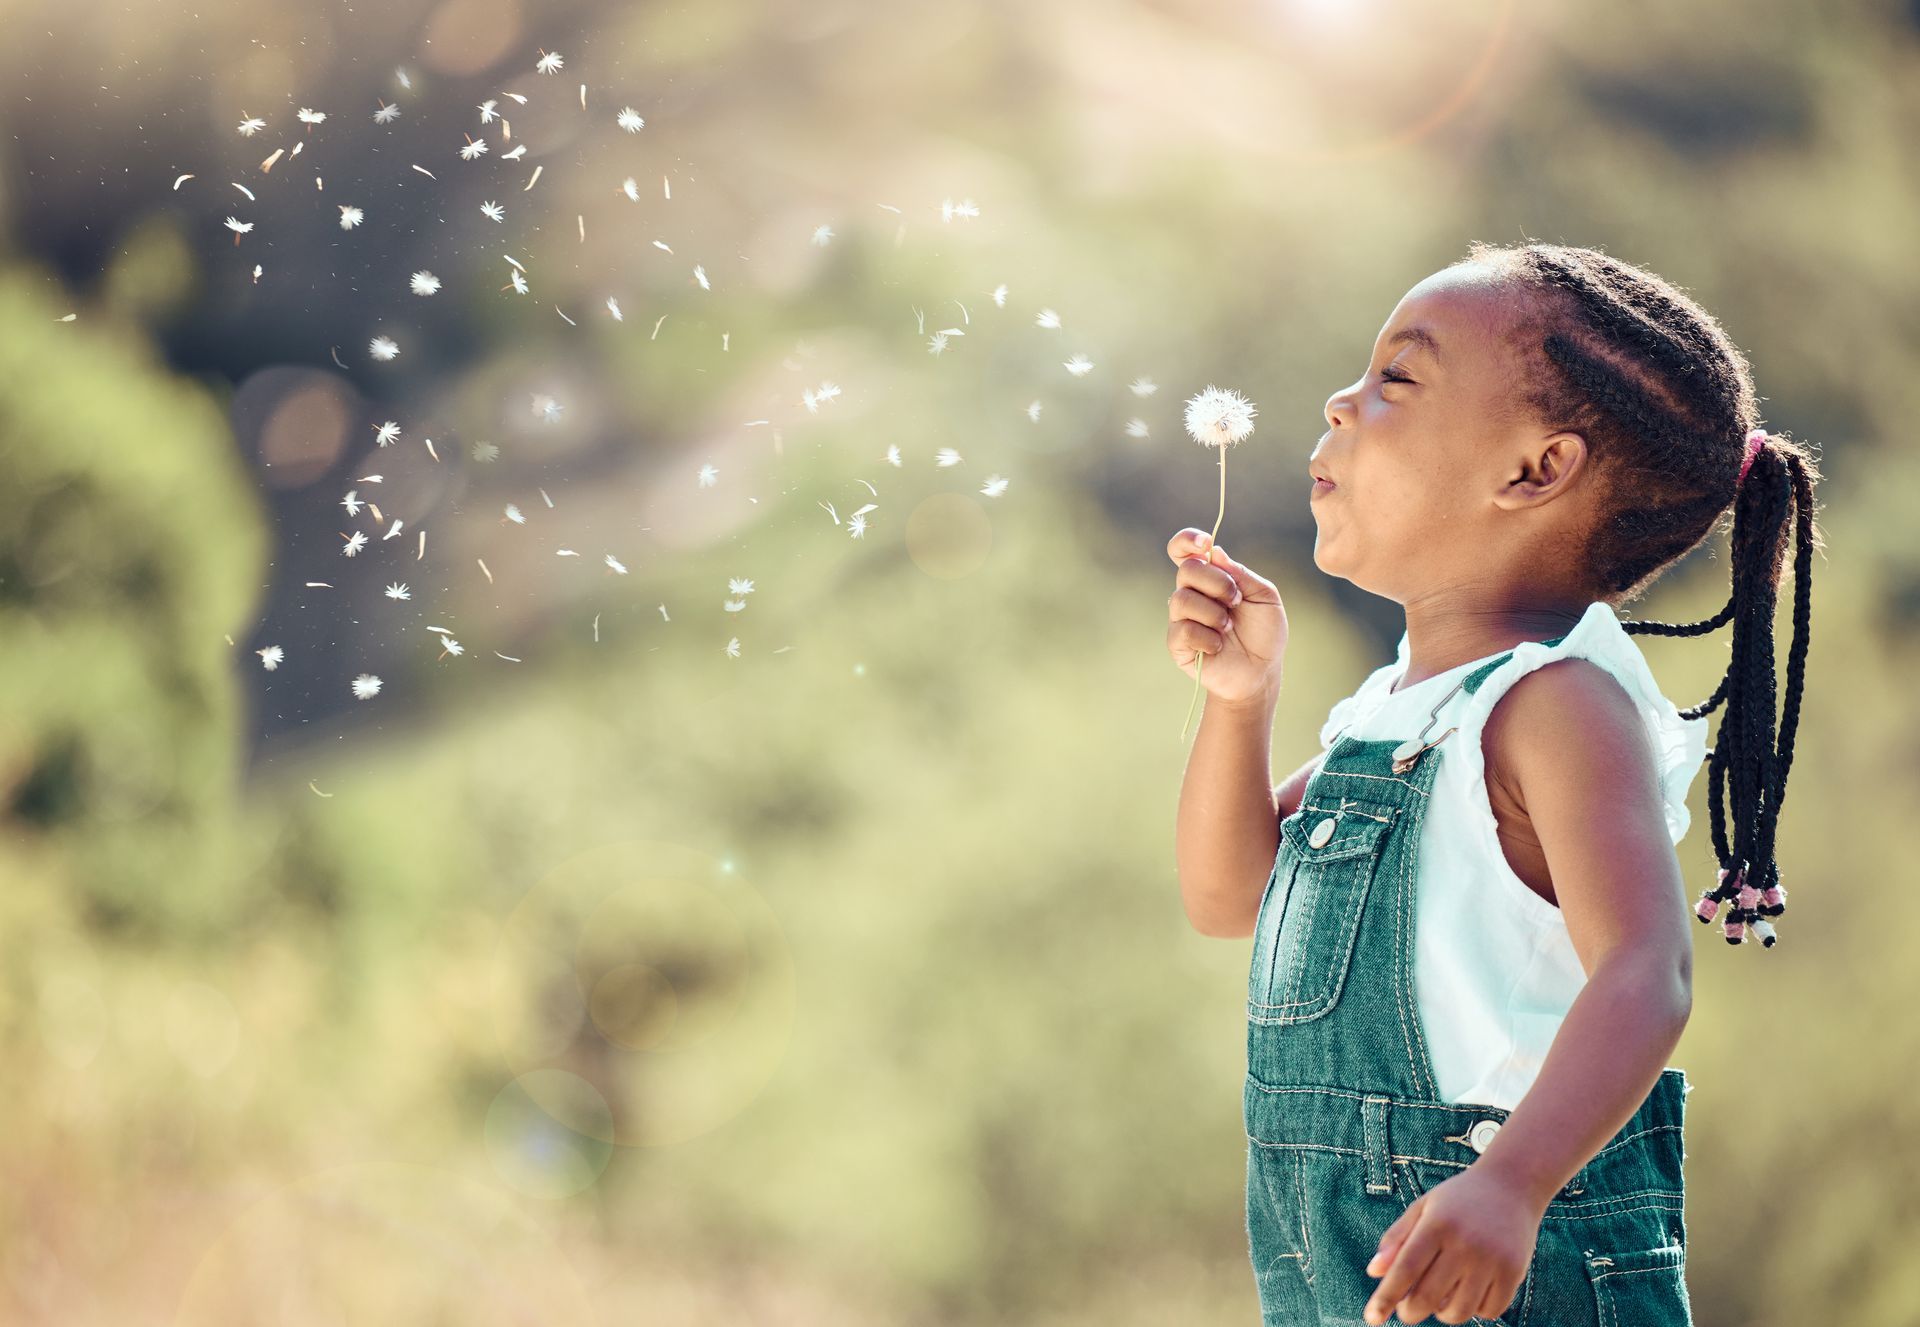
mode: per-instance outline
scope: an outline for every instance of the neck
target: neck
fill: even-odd
[[[1574,627],[1595,600],[1566,597],[1494,604],[1439,596],[1405,604],[1408,662],[1395,690],[1403,689],[1466,663],[1502,652],[1522,642],[1556,638]]]

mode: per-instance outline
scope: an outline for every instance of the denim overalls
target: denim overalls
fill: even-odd
[[[1385,1231],[1417,1197],[1473,1162],[1510,1112],[1493,1106],[1446,1103],[1438,1097],[1413,988],[1415,869],[1419,831],[1444,746],[1342,736],[1334,741],[1295,813],[1281,820],[1278,852],[1256,923],[1248,992],[1246,1228],[1264,1324],[1303,1327],[1364,1324],[1363,1307],[1381,1281],[1364,1270]],[[1683,1130],[1685,1071],[1669,1066],[1630,1119],[1546,1206],[1527,1277],[1500,1317],[1467,1320],[1513,1327],[1678,1327],[1692,1324],[1684,1271]],[[1471,692],[1508,654],[1470,673],[1461,685]],[[1414,763],[1401,774],[1393,770],[1396,747]]]

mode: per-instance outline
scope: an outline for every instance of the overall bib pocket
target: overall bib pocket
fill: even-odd
[[[1363,910],[1383,847],[1399,811],[1349,802],[1342,806],[1306,805],[1280,822],[1281,843],[1258,915],[1249,981],[1248,1016],[1251,1023],[1280,1026],[1324,1017],[1336,1004],[1350,964]]]

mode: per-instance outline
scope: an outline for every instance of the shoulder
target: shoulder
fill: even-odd
[[[1568,656],[1546,661],[1523,673],[1504,688],[1485,719],[1481,735],[1488,775],[1511,789],[1519,782],[1594,783],[1620,793],[1623,783],[1642,790],[1658,804],[1658,789],[1653,752],[1638,703],[1612,671],[1588,658]]]

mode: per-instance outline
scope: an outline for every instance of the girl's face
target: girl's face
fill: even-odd
[[[1585,442],[1578,434],[1548,432],[1516,407],[1515,360],[1502,338],[1512,319],[1511,298],[1480,268],[1464,265],[1436,272],[1404,295],[1382,329],[1363,377],[1329,398],[1323,411],[1330,426],[1310,457],[1309,470],[1335,487],[1316,483],[1310,500],[1317,525],[1315,563],[1321,570],[1403,604],[1438,589],[1496,589],[1510,584],[1521,562],[1548,556],[1561,542],[1578,503],[1555,502],[1585,470]]]

